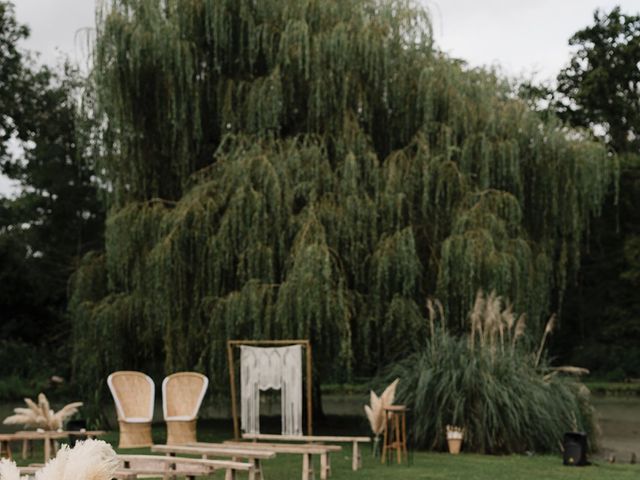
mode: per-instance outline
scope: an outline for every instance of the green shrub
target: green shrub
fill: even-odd
[[[445,426],[449,424],[465,427],[464,450],[485,453],[547,452],[558,450],[563,434],[567,431],[586,431],[593,441],[594,425],[588,389],[577,381],[562,374],[567,368],[552,369],[539,365],[544,341],[552,328],[549,324],[539,349],[524,346],[524,316],[517,321],[509,308],[502,310],[499,297],[492,295],[485,299],[479,294],[480,309],[477,302],[471,317],[472,330],[470,334],[461,336],[450,335],[443,326],[436,326],[431,315],[431,334],[423,350],[396,364],[390,371],[390,377],[401,377],[396,400],[410,407],[413,414],[411,433],[416,446],[443,450],[446,446]]]

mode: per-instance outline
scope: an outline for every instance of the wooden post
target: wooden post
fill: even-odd
[[[237,412],[237,407],[235,377],[235,373],[233,355],[233,347],[231,341],[227,342],[228,357],[229,371],[231,391],[231,406],[233,419],[234,435],[234,440],[240,440],[240,432],[238,423]]]
[[[306,358],[307,381],[307,415],[308,431],[307,435],[313,435],[313,431],[312,418],[313,414],[312,409],[312,355],[311,346],[309,340],[306,342],[307,360]]]

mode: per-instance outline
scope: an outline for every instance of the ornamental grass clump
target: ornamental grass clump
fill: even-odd
[[[558,451],[563,434],[567,431],[585,431],[590,435],[593,446],[595,427],[588,389],[574,378],[585,370],[562,367],[555,369],[548,367],[539,353],[540,348],[526,337],[524,315],[517,318],[509,306],[504,306],[501,298],[494,293],[486,296],[479,292],[470,315],[471,331],[464,335],[452,335],[445,327],[444,317],[437,323],[436,309],[430,308],[430,323],[432,331],[423,349],[398,363],[391,369],[390,376],[402,378],[397,393],[398,401],[408,405],[413,411],[413,440],[418,447],[441,450],[446,449],[446,425],[457,425],[465,430],[465,450],[484,453],[521,453],[526,451],[543,452]],[[553,323],[549,323],[546,338]]]

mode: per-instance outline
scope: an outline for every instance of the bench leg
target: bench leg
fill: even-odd
[[[321,454],[320,457],[320,479],[323,480],[327,480],[328,478],[329,471],[328,460],[328,453],[324,452],[326,453]]]
[[[257,459],[249,458],[249,463],[252,463],[254,467],[253,472],[254,477],[251,477],[252,473],[249,474],[249,479],[253,478],[255,480],[264,480],[264,474],[262,468],[262,464],[260,459]]]
[[[30,443],[28,439],[24,439],[23,441],[22,450],[22,459],[26,459],[28,457],[29,449],[29,445]]]
[[[303,456],[302,479],[303,480],[313,480],[313,468],[311,458],[311,454],[307,453],[304,453]]]
[[[362,461],[358,442],[353,442],[352,461],[352,470],[355,471],[362,467]]]
[[[236,473],[234,469],[228,468],[227,470],[226,468],[225,479],[226,480],[236,480]]]

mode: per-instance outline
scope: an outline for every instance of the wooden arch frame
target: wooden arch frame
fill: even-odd
[[[306,374],[307,416],[307,435],[313,435],[312,414],[312,350],[309,340],[227,340],[227,348],[229,368],[229,373],[231,396],[231,406],[233,419],[234,433],[234,438],[237,440],[241,438],[238,420],[237,403],[237,397],[235,375],[234,347],[239,347],[244,345],[251,346],[283,346],[300,345],[304,347],[306,352]]]

